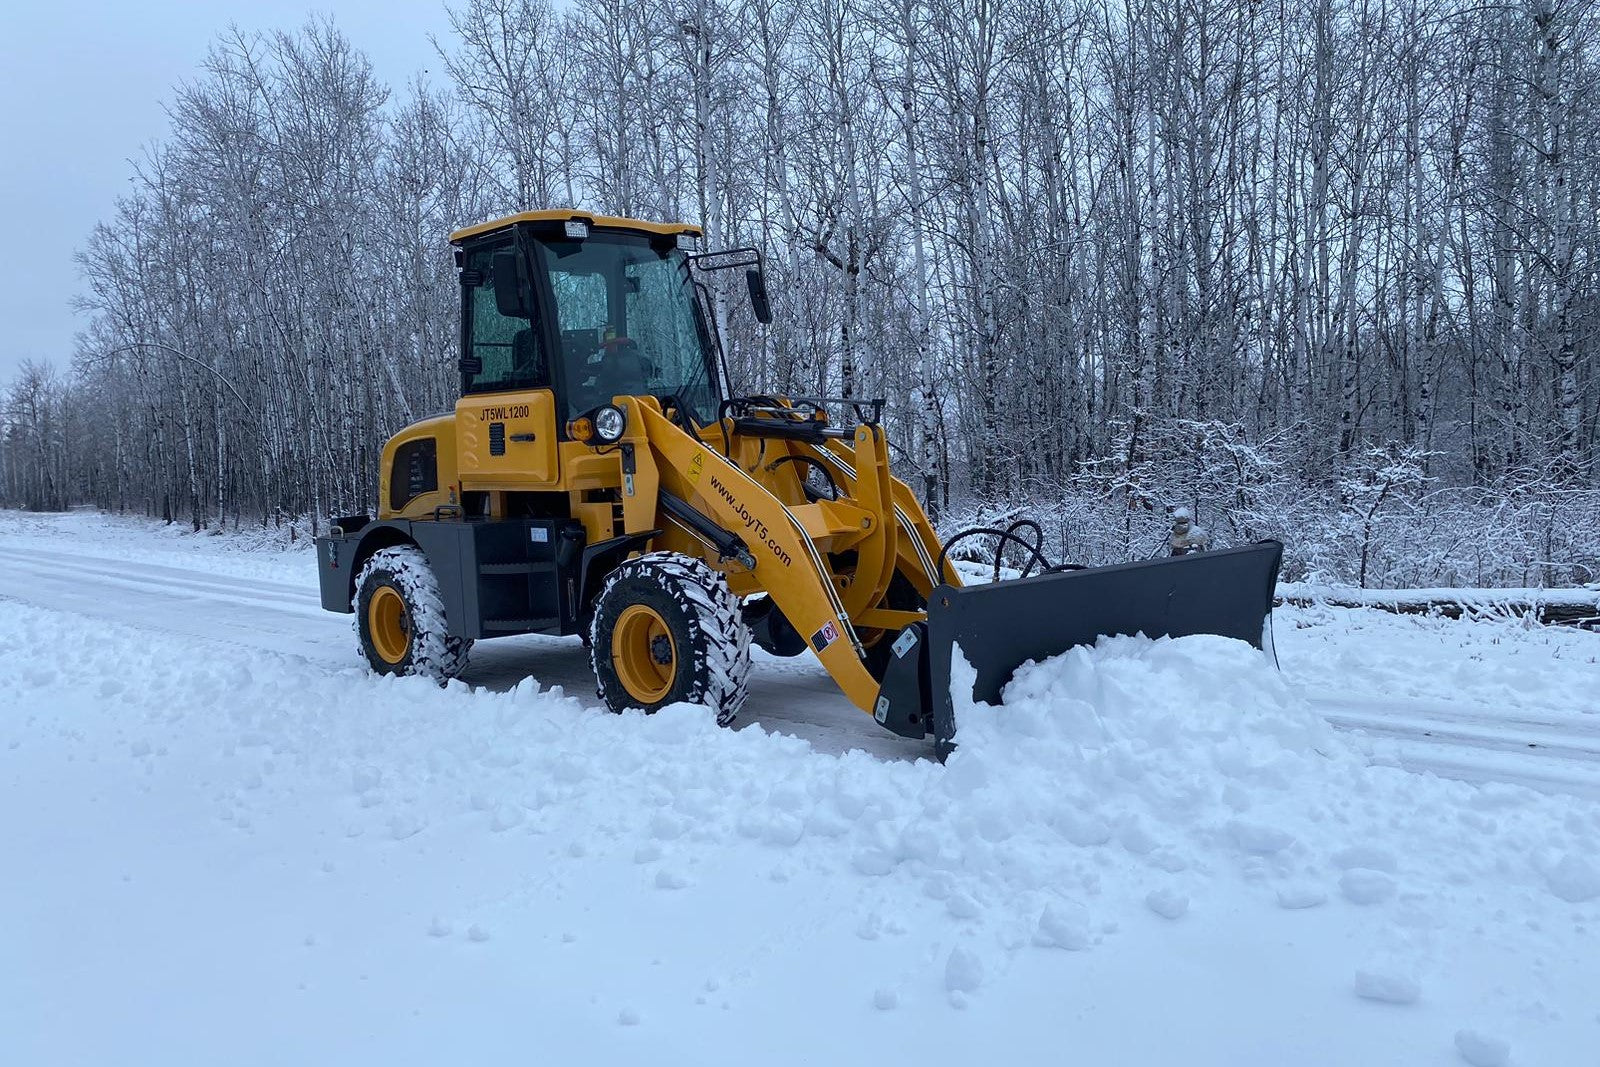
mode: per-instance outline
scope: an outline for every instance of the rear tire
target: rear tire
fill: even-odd
[[[613,712],[636,707],[649,712],[680,701],[712,707],[719,725],[731,724],[746,699],[750,661],[750,631],[743,621],[740,606],[723,577],[701,560],[675,553],[655,552],[622,562],[611,574],[598,595],[590,631],[591,660],[601,697]]]
[[[415,546],[403,545],[376,550],[362,567],[356,580],[356,593],[352,602],[361,652],[376,673],[428,677],[442,685],[465,670],[472,640],[450,636],[440,586],[423,552]]]

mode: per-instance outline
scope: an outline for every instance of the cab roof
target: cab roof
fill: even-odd
[[[700,227],[684,223],[661,223],[601,215],[573,209],[549,209],[523,212],[461,229],[451,234],[449,240],[454,245],[471,238],[509,228],[520,223],[559,222],[576,219],[585,221],[593,228],[616,229],[663,235],[691,234],[698,237],[703,233]]]

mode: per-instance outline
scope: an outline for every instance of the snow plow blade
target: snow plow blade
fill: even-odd
[[[913,625],[900,635],[884,678],[875,718],[889,729],[908,736],[933,735],[941,757],[949,750],[957,728],[951,690],[952,662],[956,647],[976,672],[972,698],[994,704],[1015,670],[1026,662],[1043,660],[1105,636],[1142,634],[1149,637],[1217,634],[1263,648],[1283,549],[1282,543],[1269,540],[1246,546],[1169,558],[1051,573],[1031,578],[963,587],[939,586],[930,598],[927,623]]]

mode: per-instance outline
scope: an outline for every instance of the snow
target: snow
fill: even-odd
[[[1383,611],[1320,606],[1274,612],[1274,636],[1281,666],[1308,693],[1334,704],[1362,698],[1385,698],[1393,709],[1415,708],[1420,714],[1443,714],[1442,705],[1460,721],[1469,721],[1473,710],[1504,716],[1507,711],[1567,712],[1585,716],[1591,729],[1600,727],[1600,641],[1596,634],[1570,627],[1544,627],[1514,619],[1489,619],[1463,625],[1457,620],[1387,613]]]
[[[1078,951],[1089,947],[1095,939],[1087,911],[1080,905],[1057,902],[1045,904],[1039,919],[1033,943],[1040,946],[1061,948],[1072,951]]]
[[[165,533],[93,515],[0,518],[1,797],[8,875],[0,884],[0,1025],[11,1062],[240,1063],[551,1061],[692,1063],[1040,1060],[1183,1064],[1509,1063],[1589,1065],[1600,1039],[1592,992],[1600,981],[1600,814],[1582,758],[1490,750],[1482,785],[1404,769],[1442,746],[1406,733],[1416,752],[1329,723],[1337,711],[1381,723],[1391,697],[1403,722],[1470,715],[1491,739],[1537,729],[1583,751],[1595,713],[1597,635],[1322,608],[1278,613],[1279,672],[1254,649],[1218,638],[1113,639],[1019,671],[1001,708],[960,707],[961,748],[940,768],[923,747],[866,732],[812,666],[757,658],[744,729],[720,729],[696,706],[618,717],[596,710],[575,640],[480,644],[465,683],[372,677],[352,659],[347,618],[318,612],[310,554]]]
[[[1385,969],[1363,969],[1356,972],[1354,990],[1357,996],[1367,1000],[1396,1005],[1410,1005],[1416,1003],[1421,994],[1419,981],[1411,975]]]
[[[1332,600],[1342,603],[1357,603],[1374,607],[1391,606],[1419,607],[1444,602],[1456,604],[1487,612],[1504,611],[1508,606],[1557,605],[1594,609],[1600,602],[1600,585],[1574,589],[1530,587],[1506,587],[1490,589],[1472,589],[1445,587],[1398,589],[1371,589],[1304,582],[1282,582],[1277,589],[1282,597],[1299,600]]]
[[[965,947],[959,945],[951,949],[945,968],[945,988],[953,994],[975,992],[982,986],[984,975],[984,966],[982,958],[975,952]]]
[[[1328,896],[1327,892],[1318,886],[1292,882],[1278,887],[1275,894],[1279,907],[1294,910],[1316,907],[1326,903]]]
[[[1472,1030],[1460,1030],[1455,1037],[1455,1044],[1461,1058],[1474,1067],[1502,1067],[1509,1062],[1510,1047],[1507,1041]]]
[[[1568,852],[1544,871],[1551,892],[1561,899],[1574,904],[1580,904],[1600,898],[1600,870],[1590,857]]]
[[[1396,881],[1384,872],[1359,869],[1347,870],[1339,879],[1340,889],[1346,899],[1354,904],[1363,906],[1383,903],[1395,896],[1397,889]]]
[[[1146,903],[1152,912],[1166,919],[1175,920],[1183,916],[1188,911],[1189,901],[1187,896],[1169,888],[1164,888],[1151,891],[1146,898]]]

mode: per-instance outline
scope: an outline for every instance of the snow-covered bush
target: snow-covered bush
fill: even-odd
[[[1569,488],[1526,471],[1494,488],[1444,485],[1427,473],[1428,452],[1399,445],[1374,446],[1346,459],[1340,476],[1319,483],[1298,472],[1296,439],[1284,434],[1254,442],[1238,424],[1181,420],[1162,427],[1147,427],[1138,460],[1128,463],[1125,439],[1116,458],[1083,464],[1064,484],[1029,486],[1030,507],[1014,498],[991,504],[973,497],[958,501],[939,524],[946,535],[971,525],[1002,525],[1024,515],[1035,514],[1045,529],[1045,549],[1052,558],[1095,564],[1150,557],[1164,551],[1172,508],[1186,507],[1211,534],[1214,548],[1272,537],[1285,542],[1284,579],[1387,588],[1419,587],[1568,586],[1600,581],[1600,491]],[[973,543],[965,555],[981,554],[981,543]]]

